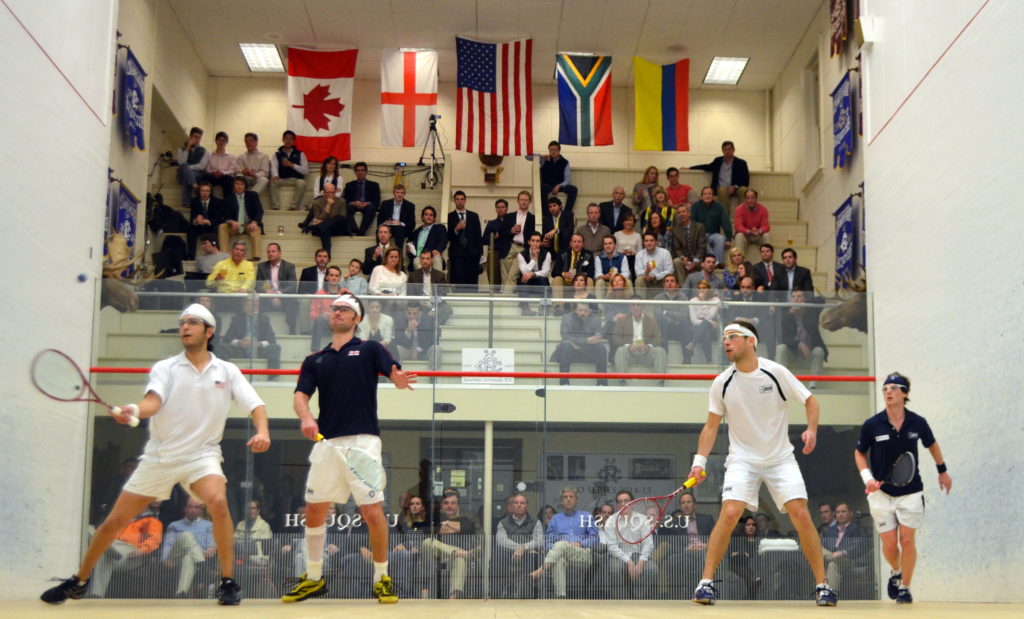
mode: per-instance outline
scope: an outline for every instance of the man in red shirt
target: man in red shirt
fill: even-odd
[[[737,207],[734,217],[734,245],[744,252],[748,242],[759,243],[766,243],[770,241],[769,236],[770,226],[768,209],[758,202],[758,191],[749,188],[745,193],[744,203]]]

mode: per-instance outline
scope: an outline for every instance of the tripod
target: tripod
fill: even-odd
[[[433,190],[443,179],[443,167],[447,160],[437,130],[437,120],[441,115],[431,114],[429,120],[428,134],[417,165],[424,167],[428,146],[430,150],[429,158],[431,160],[420,188]]]

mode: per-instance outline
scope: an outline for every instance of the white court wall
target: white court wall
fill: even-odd
[[[1024,260],[1019,234],[1001,233],[1019,222],[1021,212],[1014,190],[1024,159],[1019,140],[1024,131],[1019,105],[1024,89],[1014,69],[1024,52],[1019,29],[1024,20],[1024,4],[1014,0],[981,0],[941,3],[919,0],[896,3],[870,2],[864,7],[879,20],[879,37],[865,56],[869,108],[874,111],[865,162],[869,287],[874,291],[876,368],[883,374],[897,369],[913,379],[911,408],[927,417],[941,446],[955,485],[950,496],[940,495],[931,457],[922,456],[928,511],[919,540],[920,557],[913,585],[917,599],[959,601],[1022,601],[1021,575],[1024,571],[1024,552],[1015,538],[1016,521],[1024,510],[1019,473],[1024,462],[1019,379],[1024,331],[1019,315],[1024,303],[1024,282],[1014,268]]]
[[[59,347],[86,364],[90,357],[96,280],[100,272],[109,139],[109,116],[116,4],[113,0],[67,0],[59,3],[7,2],[0,9],[0,119],[6,146],[0,153],[0,165],[6,172],[0,187],[0,216],[5,223],[4,255],[14,261],[3,270],[0,306],[0,372],[5,378],[0,393],[0,426],[4,431],[0,483],[0,599],[37,596],[49,576],[69,575],[78,562],[88,426],[85,404],[57,404],[36,393],[28,379],[28,363],[40,348]],[[78,274],[86,274],[88,283],[78,283]]]

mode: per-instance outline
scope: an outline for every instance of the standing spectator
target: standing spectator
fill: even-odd
[[[535,216],[530,210],[532,195],[527,191],[521,191],[517,196],[517,210],[513,213],[506,214],[503,220],[503,232],[509,236],[511,244],[509,250],[502,263],[502,283],[504,291],[510,292],[512,288],[519,280],[518,257],[527,247],[529,238],[535,230]]]
[[[189,136],[182,147],[177,150],[176,159],[178,166],[177,177],[183,188],[182,205],[188,206],[193,196],[193,190],[197,183],[206,179],[206,168],[209,155],[205,148],[201,146],[200,142],[204,132],[200,127],[191,127]]]
[[[206,176],[211,182],[222,189],[222,195],[226,198],[233,188],[233,181],[237,173],[236,162],[236,157],[226,152],[226,147],[229,141],[229,135],[223,131],[218,131],[215,137],[216,150],[207,157]]]
[[[454,193],[453,198],[455,208],[448,216],[448,228],[450,236],[449,259],[451,270],[451,282],[457,289],[467,292],[476,292],[479,281],[482,231],[478,214],[466,208],[466,194],[460,190]]]
[[[623,204],[625,197],[625,189],[621,186],[617,186],[613,188],[611,201],[603,202],[599,205],[600,211],[600,223],[605,226],[613,233],[622,229],[625,216],[633,212],[631,208]]]
[[[633,205],[637,212],[642,212],[651,206],[654,202],[654,189],[659,186],[659,172],[657,166],[649,166],[645,171],[641,181],[635,184],[632,193],[632,197]]]
[[[288,186],[292,188],[293,192],[292,202],[288,210],[299,210],[306,191],[306,175],[310,173],[306,154],[294,147],[296,135],[292,130],[285,130],[282,135],[282,144],[270,159],[270,189],[271,209],[276,210],[281,210],[280,191],[281,187]]]
[[[744,194],[745,200],[736,210],[734,216],[735,245],[745,253],[748,242],[761,243],[766,243],[770,241],[769,234],[771,228],[767,208],[758,202],[758,191],[749,188]]]
[[[722,150],[723,156],[715,158],[711,163],[694,166],[688,168],[711,172],[711,187],[717,196],[718,201],[728,209],[731,205],[731,198],[736,197],[738,201],[749,186],[750,182],[749,171],[746,161],[735,156],[735,147],[732,141],[727,141],[722,142]]]
[[[360,236],[366,236],[366,232],[374,223],[377,212],[380,206],[381,199],[380,186],[375,181],[367,180],[368,167],[365,162],[359,161],[353,167],[356,178],[345,185],[343,196],[348,204],[348,228]],[[357,225],[355,216],[358,212],[362,214],[361,220]]]
[[[504,261],[510,250],[512,242],[512,234],[504,228],[504,219],[507,214],[508,208],[508,201],[500,198],[495,201],[495,218],[485,224],[482,234],[482,245],[488,248],[486,270],[489,285],[494,290],[502,284],[503,266]]]
[[[707,235],[707,250],[715,254],[720,263],[725,263],[725,251],[731,247],[733,235],[732,223],[724,206],[714,199],[714,193],[711,187],[704,187],[701,191],[700,199],[691,205],[691,215],[693,220],[702,224]]]
[[[258,193],[264,190],[269,183],[270,169],[270,158],[258,150],[258,134],[251,132],[247,132],[244,137],[246,151],[236,159],[236,169],[240,175],[245,177],[247,189]]]

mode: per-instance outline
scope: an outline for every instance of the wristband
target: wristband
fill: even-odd
[[[698,467],[706,470],[707,458],[704,456],[699,454],[695,454],[691,468]]]
[[[941,474],[946,473],[947,469],[946,463],[942,463],[937,465],[937,469],[939,474]]]
[[[872,473],[869,467],[864,469],[860,470],[860,475],[865,485],[874,480]]]

